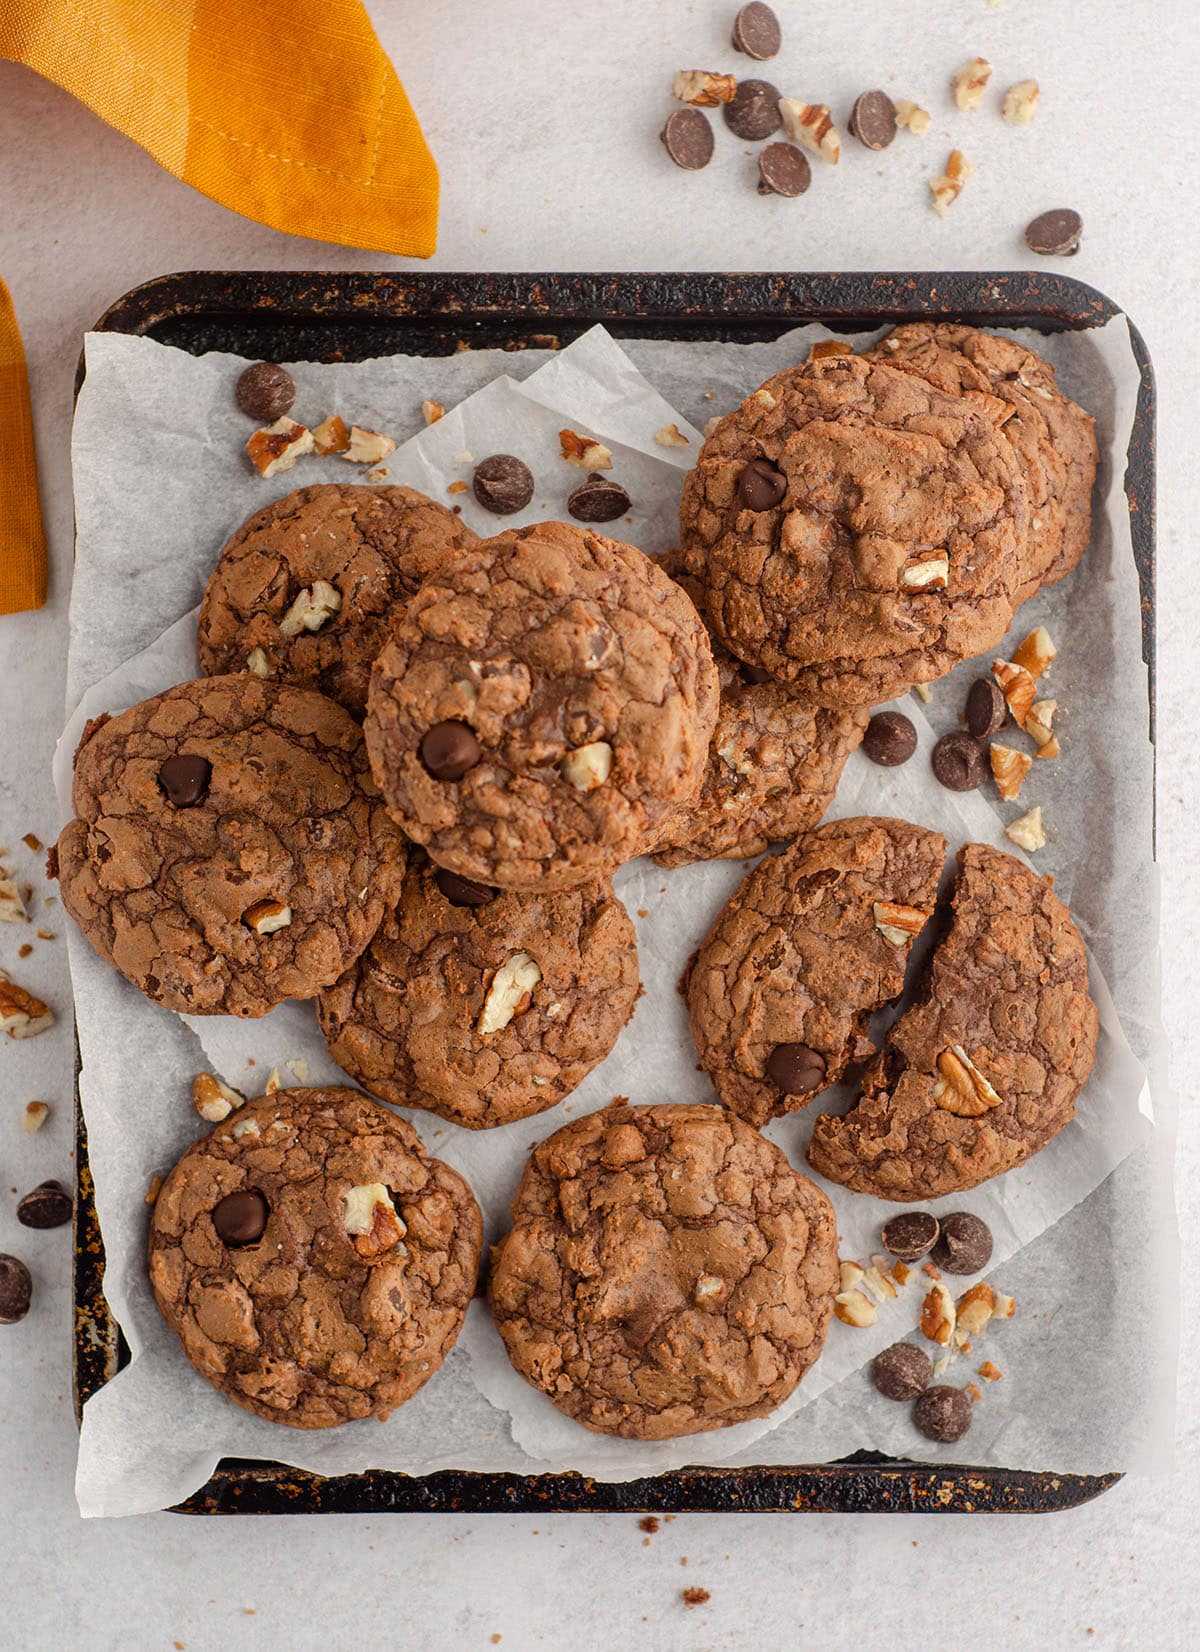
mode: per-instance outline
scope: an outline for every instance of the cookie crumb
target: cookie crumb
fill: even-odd
[[[654,1533],[658,1531],[660,1523],[657,1517],[653,1515],[646,1515],[639,1522],[639,1526],[642,1531],[649,1533]]]
[[[34,833],[27,833],[22,838],[22,842],[34,853],[41,853],[44,847],[40,839]]]
[[[682,1590],[682,1596],[685,1606],[689,1608],[707,1603],[711,1598],[710,1591],[701,1587],[692,1586]]]

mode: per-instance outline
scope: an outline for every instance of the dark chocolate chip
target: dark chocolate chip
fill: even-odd
[[[917,1261],[928,1255],[938,1240],[940,1229],[938,1219],[929,1212],[902,1212],[886,1222],[881,1231],[881,1240],[885,1249],[892,1255],[909,1262]]]
[[[968,733],[954,730],[942,736],[934,746],[931,762],[935,776],[942,785],[954,791],[969,791],[981,785],[991,770],[986,748]]]
[[[0,1254],[0,1324],[11,1324],[22,1320],[29,1311],[32,1294],[32,1283],[29,1271],[25,1264],[16,1257],[6,1254]]]
[[[877,1355],[872,1366],[872,1379],[879,1392],[892,1399],[902,1401],[913,1399],[926,1390],[932,1379],[932,1364],[926,1353],[915,1345],[905,1342],[897,1342]]]
[[[756,60],[763,61],[771,58],[779,52],[781,45],[781,29],[777,16],[771,8],[760,0],[752,0],[747,4],[743,5],[735,17],[732,34],[733,48]]]
[[[1001,689],[994,679],[981,677],[974,682],[968,692],[965,709],[965,720],[969,734],[979,740],[983,740],[1000,731],[1005,725],[1008,715],[1008,708]]]
[[[458,875],[444,868],[439,868],[435,875],[435,882],[442,895],[455,907],[479,907],[490,903],[495,897],[497,891],[482,884]]]
[[[687,107],[672,112],[662,131],[661,139],[672,161],[681,169],[696,170],[704,168],[711,160],[715,144],[712,128],[706,116],[699,108]]]
[[[169,802],[174,806],[180,808],[192,806],[201,801],[207,792],[211,775],[211,764],[204,758],[194,755],[183,754],[166,759],[159,768],[158,781]]]
[[[1072,209],[1053,209],[1039,215],[1026,227],[1024,239],[1031,251],[1044,256],[1062,256],[1077,253],[1083,227],[1079,213]]]
[[[915,727],[909,718],[898,712],[885,711],[876,714],[870,719],[862,744],[864,753],[871,761],[881,766],[900,766],[911,757],[917,747],[917,735]]]
[[[236,383],[235,395],[238,406],[250,418],[262,424],[272,423],[289,412],[295,401],[296,387],[293,378],[284,368],[269,362],[261,362],[246,368]]]
[[[818,1089],[824,1080],[827,1062],[820,1053],[801,1043],[784,1043],[775,1047],[765,1062],[765,1074],[784,1095],[803,1094]]]
[[[420,742],[420,759],[433,778],[446,781],[456,781],[478,762],[482,749],[469,727],[458,721],[444,721],[436,724],[427,731]]]
[[[726,124],[736,137],[750,141],[756,141],[767,138],[780,128],[782,121],[778,108],[780,94],[777,88],[769,83],[753,78],[738,83],[734,98],[721,107]]]
[[[972,1213],[960,1211],[948,1214],[941,1219],[941,1231],[934,1253],[934,1262],[947,1272],[958,1275],[968,1275],[980,1272],[990,1261],[993,1248],[993,1237],[986,1223]]]
[[[807,158],[801,150],[791,144],[779,141],[767,145],[759,152],[760,192],[773,193],[788,197],[797,197],[807,190],[811,181],[811,169]]]
[[[534,478],[529,468],[518,458],[509,454],[495,454],[481,461],[475,468],[472,485],[475,498],[489,512],[499,515],[513,514],[525,508],[531,502],[535,489]]]
[[[964,1390],[943,1384],[927,1388],[916,1401],[913,1412],[913,1419],[918,1430],[930,1440],[947,1443],[960,1439],[970,1429],[972,1418],[972,1403]]]
[[[50,1229],[64,1225],[70,1221],[73,1213],[73,1200],[66,1190],[58,1181],[47,1181],[40,1184],[20,1200],[17,1209],[17,1218],[25,1226],[37,1229]]]
[[[254,1243],[262,1237],[266,1227],[269,1208],[265,1197],[257,1190],[242,1190],[228,1194],[220,1200],[211,1213],[213,1225],[218,1238],[228,1247],[237,1247]]]
[[[746,683],[753,686],[769,683],[773,680],[768,672],[757,666],[743,662],[739,662],[738,669],[741,676]]]
[[[739,501],[742,506],[756,512],[761,512],[772,508],[780,503],[787,491],[787,479],[770,461],[760,458],[751,460],[744,468],[739,479],[738,490]]]
[[[571,493],[567,502],[568,513],[575,519],[585,522],[606,522],[614,520],[625,514],[631,507],[630,496],[620,484],[610,479],[592,475]]]
[[[885,92],[875,89],[861,94],[854,105],[849,124],[850,132],[869,149],[877,151],[887,147],[896,136],[896,110],[893,102]]]
[[[645,1304],[633,1309],[621,1323],[624,1340],[635,1350],[642,1350],[651,1339],[662,1316],[663,1310],[653,1304]]]

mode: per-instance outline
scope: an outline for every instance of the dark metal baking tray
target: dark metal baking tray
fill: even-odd
[[[1071,277],[1030,272],[787,274],[437,274],[199,271],[166,276],[137,287],[107,310],[96,329],[146,336],[192,352],[229,351],[251,359],[349,361],[396,353],[439,356],[466,347],[520,350],[567,343],[599,321],[618,337],[759,342],[808,321],[846,333],[923,318],[1052,331],[1097,327],[1121,312],[1110,299]],[[1091,1477],[919,1463],[861,1452],[833,1464],[734,1469],[698,1466],[632,1482],[606,1483],[575,1474],[521,1475],[449,1471],[418,1477],[383,1471],[329,1478],[259,1461],[222,1460],[206,1485],[177,1507],[185,1513],[582,1511],[587,1512],[1044,1512],[1073,1507],[1110,1488],[1120,1474]],[[103,1254],[76,1085],[77,1195],[75,1247],[75,1385],[77,1409],[125,1363],[129,1353],[103,1296]],[[1141,382],[1125,481],[1141,595],[1142,651],[1147,667],[1151,720],[1154,707],[1155,387],[1145,342],[1130,326]]]

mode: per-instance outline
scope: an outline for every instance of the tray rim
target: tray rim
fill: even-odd
[[[199,271],[158,276],[130,290],[107,308],[91,330],[149,336],[181,318],[250,313],[320,326],[424,324],[453,330],[503,322],[515,349],[544,336],[521,337],[521,322],[612,323],[618,337],[622,320],[658,337],[658,327],[699,324],[713,331],[752,323],[768,336],[808,318],[847,328],[910,319],[963,319],[996,326],[1040,325],[1043,331],[1084,330],[1124,314],[1142,378],[1124,481],[1141,590],[1143,658],[1146,664],[1152,742],[1155,704],[1155,383],[1149,352],[1135,323],[1108,296],[1071,276],[1017,271],[903,272],[626,272],[622,273]],[[819,1465],[687,1468],[633,1481],[604,1483],[580,1475],[448,1472],[419,1477],[381,1470],[328,1478],[270,1462],[221,1459],[208,1482],[170,1512],[193,1514],[332,1512],[523,1512],[1054,1512],[1100,1496],[1122,1477],[916,1463],[860,1452],[849,1460]],[[77,1183],[74,1284],[75,1412],[120,1368],[126,1344],[103,1296],[103,1246],[96,1217],[79,1089],[80,1055],[76,1037],[75,1110]],[[86,372],[82,352],[76,379],[76,395]]]

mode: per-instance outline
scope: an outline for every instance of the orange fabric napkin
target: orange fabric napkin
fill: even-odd
[[[410,104],[359,0],[0,0],[0,55],[25,64],[79,98],[105,121],[136,141],[165,169],[222,205],[279,230],[364,249],[425,257],[436,248],[438,173]]]
[[[0,615],[40,608],[45,604],[47,588],[47,557],[38,493],[33,429],[24,352],[8,287],[0,278],[0,406],[5,418],[4,438],[0,446]]]

